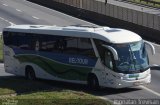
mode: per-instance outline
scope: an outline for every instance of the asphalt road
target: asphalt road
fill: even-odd
[[[10,25],[17,24],[38,24],[55,25],[64,26],[68,25],[83,24],[93,24],[64,14],[47,8],[45,7],[39,6],[37,5],[24,0],[0,0],[0,31],[5,27]],[[118,90],[112,89],[104,89],[101,91],[93,93],[95,95],[97,95],[107,99],[107,98],[112,99],[155,99],[160,99],[160,91],[159,86],[160,88],[160,81],[159,83],[160,77],[160,72],[158,69],[160,68],[154,68],[151,73],[152,73],[152,83],[148,85],[131,88],[127,88]],[[153,64],[155,64],[160,65],[159,58],[160,60],[160,46],[155,44],[156,51],[156,55],[154,56],[152,56],[149,52],[151,66]],[[10,74],[4,72],[4,69],[3,64],[0,64],[0,76],[9,76]]]

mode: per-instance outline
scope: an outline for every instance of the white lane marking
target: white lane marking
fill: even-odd
[[[159,96],[160,98],[160,93],[157,92],[148,88],[144,86],[138,86],[154,94],[155,95]]]
[[[1,4],[4,6],[9,6],[6,4]]]
[[[17,9],[16,10],[16,11],[21,12],[23,12],[21,10]]]
[[[156,67],[160,66],[160,65],[156,64],[152,64],[151,66],[158,66]]]
[[[87,22],[87,21],[77,18],[74,17],[61,12],[57,11],[53,9],[48,8],[44,6],[34,3],[30,2],[31,1],[24,0],[24,1],[32,4],[43,8],[47,9],[51,11],[54,11],[62,15],[66,16],[70,18],[79,20],[79,21],[87,23],[92,25],[96,25],[96,26],[98,25],[90,22]]]
[[[34,19],[40,19],[38,17],[32,16]]]
[[[0,19],[4,21],[9,23],[11,25],[16,25],[14,23],[7,20],[1,17],[0,18]]]

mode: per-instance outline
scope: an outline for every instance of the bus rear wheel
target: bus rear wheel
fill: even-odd
[[[36,78],[35,73],[33,68],[29,66],[30,67],[26,67],[26,72],[25,73],[26,79],[31,80],[36,80]]]
[[[98,80],[96,76],[92,74],[90,76],[89,74],[88,81],[88,85],[89,89],[94,90],[99,90],[100,88]]]

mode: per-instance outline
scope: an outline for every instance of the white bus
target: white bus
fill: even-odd
[[[149,60],[147,52],[145,47],[146,43],[150,47],[153,54],[156,52],[153,45],[145,41],[137,34],[127,30],[115,28],[103,27],[70,26],[60,27],[56,26],[34,25],[14,25],[3,29],[4,51],[4,59],[5,71],[19,76],[25,76],[29,79],[33,79],[37,78],[69,82],[75,83],[86,84],[93,88],[104,87],[119,88],[130,87],[145,84],[151,83],[151,75],[149,65]]]

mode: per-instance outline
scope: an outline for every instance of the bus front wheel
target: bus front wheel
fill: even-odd
[[[32,67],[28,66],[29,67],[26,67],[25,75],[28,80],[35,80],[36,78],[35,73]]]
[[[97,78],[94,74],[90,74],[88,77],[88,85],[89,89],[94,90],[98,90],[100,88],[99,83]]]

